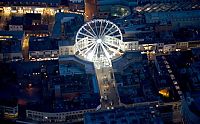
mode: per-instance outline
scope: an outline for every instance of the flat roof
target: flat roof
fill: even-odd
[[[65,18],[66,20],[66,17],[78,17],[82,18],[82,15],[78,14],[70,13],[65,13],[59,12],[61,13],[56,13],[55,18],[55,23],[53,27],[52,36],[55,37],[60,37],[62,33],[61,28],[62,22],[61,21]]]
[[[22,48],[22,41],[21,41],[24,35],[24,32],[22,31],[0,31],[0,52],[3,53],[14,53],[18,52],[17,53],[21,52]]]
[[[58,50],[58,40],[48,37],[30,37],[29,44],[29,51],[35,51],[50,50]]]
[[[24,32],[22,31],[0,31],[0,36],[12,36],[13,39],[22,39],[24,35]]]

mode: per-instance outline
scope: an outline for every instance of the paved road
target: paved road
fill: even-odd
[[[115,81],[112,68],[110,67],[103,67],[99,69],[96,69],[96,73],[99,87],[100,91],[101,98],[100,102],[101,100],[101,109],[114,109],[112,108],[116,107],[120,105],[120,100],[118,94],[117,89],[115,85]]]

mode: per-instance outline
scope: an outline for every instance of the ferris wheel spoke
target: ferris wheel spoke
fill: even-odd
[[[110,29],[113,29],[114,25],[112,25],[103,35],[103,36],[112,30]]]
[[[76,38],[77,40],[81,40],[83,38]]]
[[[103,43],[105,43],[106,44],[113,47],[119,48],[119,46],[115,44],[113,44],[113,41],[109,40]]]
[[[86,52],[82,53],[85,55],[97,44],[93,44],[92,46],[88,48]]]
[[[116,52],[112,49],[115,49],[109,46],[105,43],[102,44],[107,48],[107,50],[114,52]]]
[[[99,36],[101,36],[102,24],[102,20],[100,23]]]
[[[90,38],[89,36],[88,40],[93,41],[97,40],[94,38]]]
[[[95,54],[98,44],[95,44],[94,49],[93,47],[92,53]]]
[[[83,38],[77,38],[77,43],[79,43],[83,41]]]
[[[97,28],[96,21],[94,22],[95,24],[95,28],[97,36],[99,37],[98,29]]]
[[[108,52],[104,46],[102,45],[104,44],[100,44],[102,49],[103,49],[103,51],[108,59],[110,59],[110,56]]]
[[[87,48],[93,45],[95,43],[92,42],[90,43],[89,43],[85,46],[80,49],[83,49]]]
[[[107,47],[107,49],[108,49],[112,48],[107,44],[104,42],[101,43]]]
[[[110,36],[111,35],[117,32],[118,32],[117,28],[116,30],[108,34],[104,34]]]
[[[87,40],[85,39],[89,37],[84,37],[86,38],[77,38],[77,41],[75,42],[80,43],[85,41],[83,40]]]
[[[97,35],[89,23],[87,23],[90,28],[97,38]]]
[[[90,53],[87,54],[87,53],[84,55],[88,56],[89,59],[93,59],[95,54],[95,52],[97,48],[97,44],[95,44],[95,45]]]
[[[108,25],[108,24],[107,22],[101,34],[99,35],[102,36],[103,36],[103,34],[105,31]]]
[[[97,43],[95,41],[97,40],[90,38],[88,38],[88,42],[89,41],[93,43]]]
[[[115,53],[119,53],[119,51],[118,50],[113,48],[109,46],[105,43],[102,44],[104,45],[111,51]]]
[[[109,44],[103,43],[103,45],[105,45],[109,51],[116,52],[117,50],[108,45]]]
[[[87,37],[93,38],[93,37],[87,34],[80,32],[79,33],[79,34]]]
[[[122,35],[113,35],[115,36],[110,36],[112,37],[120,39],[121,39],[121,36]],[[120,37],[120,38],[119,38],[119,37]]]
[[[98,56],[99,50],[99,46],[97,46],[96,52],[96,56]]]
[[[91,36],[95,37],[97,37],[85,28],[83,27],[84,30],[88,32]]]

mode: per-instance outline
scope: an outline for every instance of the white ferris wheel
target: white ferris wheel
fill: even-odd
[[[112,66],[111,61],[113,59],[121,55],[123,51],[122,51],[120,47],[123,40],[122,34],[120,30],[117,25],[110,21],[101,19],[95,19],[83,25],[78,31],[76,36],[75,43],[76,54],[82,57],[87,60],[94,62],[95,66],[99,68],[99,67],[106,66]]]

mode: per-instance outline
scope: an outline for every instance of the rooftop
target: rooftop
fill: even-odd
[[[8,99],[12,100],[15,99],[19,105],[20,104],[27,105],[30,110],[49,112],[63,112],[79,110],[90,109],[94,109],[100,104],[99,100],[100,98],[99,93],[94,92],[94,75],[90,74],[78,74],[63,76],[59,76],[58,60],[53,61],[20,62],[6,63],[0,63],[1,77],[0,81],[2,82],[0,86],[0,101]],[[42,90],[46,90],[46,92],[42,92]],[[54,106],[52,109],[52,104]],[[60,91],[60,96],[59,94]]]
[[[16,17],[14,15],[8,23],[10,25],[23,25],[23,19],[25,18],[21,17]]]
[[[0,53],[18,53],[22,51],[22,40],[24,36],[24,32],[20,31],[0,31]]]
[[[83,21],[83,17],[82,15],[70,13],[56,13],[55,18],[55,23],[53,29],[52,36],[58,38],[56,37],[60,37],[62,33],[62,21],[65,17],[66,20],[67,17],[72,18],[70,17],[75,17],[78,21],[79,19],[79,21],[76,22],[79,22],[81,25],[83,22],[80,21],[82,18],[82,21]],[[74,25],[75,23],[77,27],[79,24],[75,22],[77,21],[74,21]],[[68,30],[64,31],[67,32],[67,31]],[[77,30],[78,32],[78,29]]]
[[[24,34],[24,32],[22,31],[0,31],[0,35],[1,37],[0,38],[3,39],[17,39],[21,40],[23,38]],[[5,36],[11,36],[9,37],[3,37]]]
[[[113,69],[115,69],[115,74],[116,82],[121,102],[125,104],[130,104],[134,103],[150,101],[154,101],[158,100],[158,96],[155,92],[155,88],[152,80],[149,80],[152,78],[148,66],[147,60],[147,56],[143,55],[139,52],[125,52],[124,55],[117,59],[113,61]]]
[[[74,42],[73,41],[65,40],[60,40],[59,42],[58,40],[59,47],[66,46],[73,46],[74,44]]]
[[[29,44],[29,51],[36,51],[51,50],[58,50],[58,40],[53,39],[49,37],[30,37]]]
[[[190,2],[190,0],[187,1],[189,2],[184,2],[186,1],[177,3],[176,2],[170,3],[163,3],[159,1],[159,3],[146,4],[139,6],[141,7],[139,7],[135,9],[139,12],[149,13],[154,12],[162,12],[175,11],[188,10],[192,10],[190,9],[194,10],[199,9],[199,7],[200,3],[198,2]]]
[[[0,0],[0,2],[4,2],[0,4],[6,5],[4,4],[11,5],[16,5],[14,6],[22,5],[26,6],[35,5],[42,6],[46,6],[47,3],[49,6],[56,6],[61,4],[62,2],[62,0],[20,0],[20,2],[16,2],[15,0],[8,0],[10,1],[4,0]]]
[[[143,107],[125,108],[116,108],[113,110],[102,111],[98,112],[86,113],[84,116],[84,123],[106,123],[113,124],[130,123],[138,124],[145,123],[147,124],[152,123],[157,123],[162,124],[163,122],[163,120],[158,116],[157,115],[155,110],[150,110],[148,106],[141,106]],[[153,111],[154,111],[156,116],[153,117],[153,114],[150,112]]]

